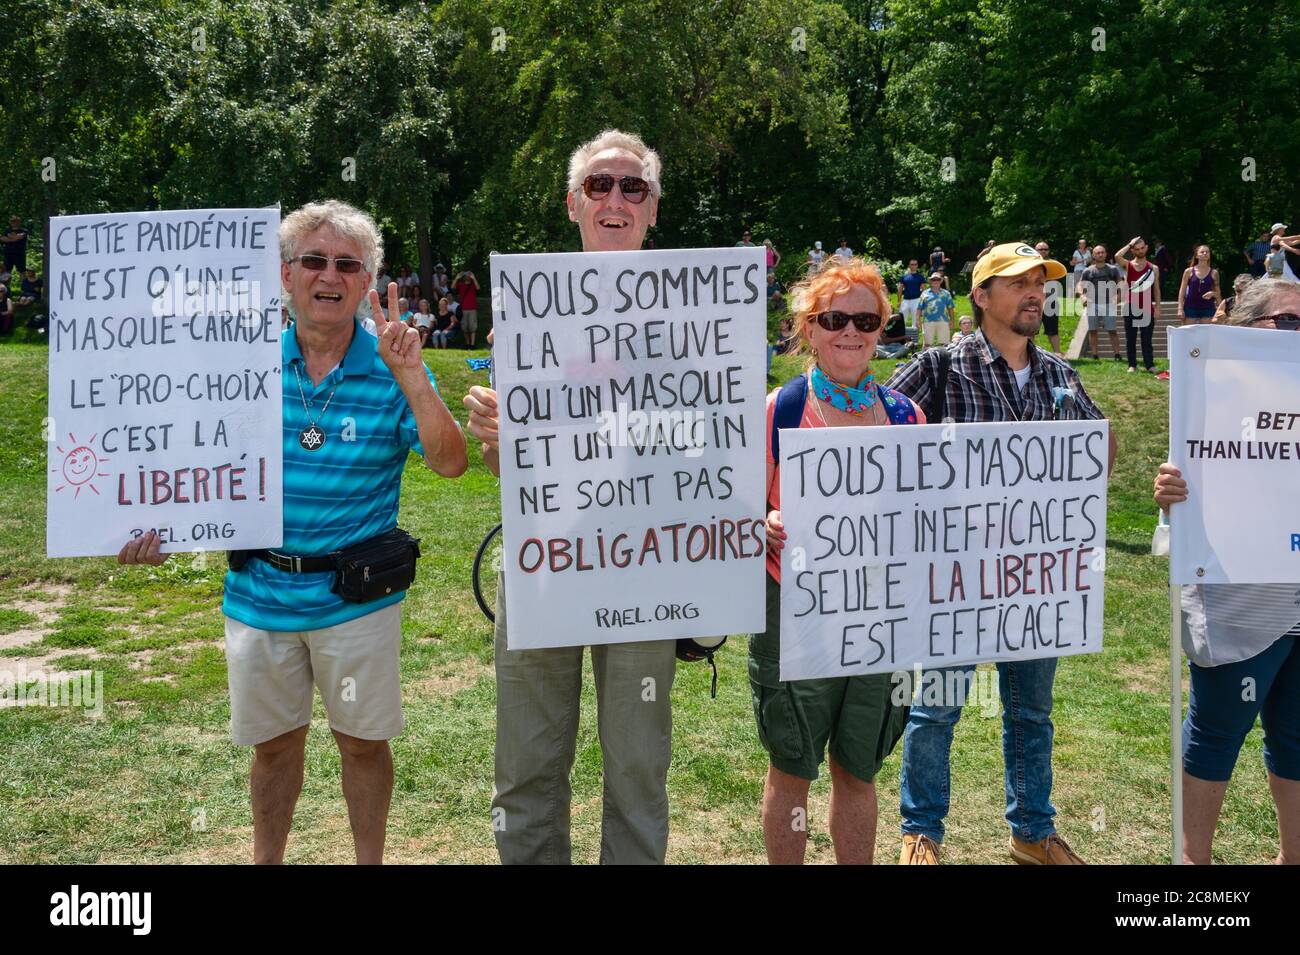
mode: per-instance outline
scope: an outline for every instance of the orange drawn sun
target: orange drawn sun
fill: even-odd
[[[75,488],[75,494],[78,498],[84,486],[97,495],[101,494],[92,482],[94,478],[108,476],[107,472],[99,472],[99,466],[107,462],[108,458],[101,458],[90,446],[98,435],[93,435],[84,443],[79,442],[71,432],[68,436],[73,449],[65,452],[63,448],[56,445],[56,451],[64,456],[60,466],[51,468],[51,474],[60,474],[66,483],[58,485],[55,489],[56,493],[70,486]]]

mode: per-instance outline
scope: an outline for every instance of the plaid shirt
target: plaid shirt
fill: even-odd
[[[1058,420],[1094,420],[1106,417],[1087,395],[1076,372],[1066,361],[1038,348],[1031,341],[1027,344],[1030,374],[1023,390],[1017,389],[1014,374],[1003,357],[985,337],[980,329],[950,347],[951,365],[948,378],[945,416],[958,423],[979,422]],[[934,405],[932,392],[938,376],[939,349],[928,349],[894,373],[887,386],[904,394],[923,408],[931,424],[938,421],[929,414]]]

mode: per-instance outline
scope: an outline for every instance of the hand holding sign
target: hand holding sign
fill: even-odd
[[[420,351],[420,333],[402,321],[398,303],[398,288],[396,283],[390,282],[388,288],[388,313],[386,318],[381,307],[378,291],[373,289],[369,293],[369,299],[379,341],[378,350],[383,361],[399,382],[406,376],[417,370],[423,375],[423,363]]]
[[[496,390],[475,384],[464,398],[464,405],[469,411],[468,429],[471,435],[482,441],[487,448],[496,449],[499,444],[499,409]]]
[[[161,539],[156,530],[150,530],[126,543],[117,556],[117,563],[122,564],[149,564],[155,566],[160,566],[167,560],[170,554],[160,554]]]
[[[768,550],[774,555],[780,554],[787,536],[781,518],[781,510],[773,510],[768,513],[766,521],[766,538]]]
[[[1171,463],[1166,462],[1160,465],[1154,485],[1154,500],[1161,509],[1167,513],[1171,504],[1183,502],[1188,498],[1187,484],[1181,475],[1181,471]]]

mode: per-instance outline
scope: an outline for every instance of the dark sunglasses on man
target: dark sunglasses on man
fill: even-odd
[[[610,174],[591,174],[583,182],[583,192],[588,199],[599,200],[605,198],[617,183],[623,196],[630,204],[641,204],[650,192],[650,185],[644,178],[633,176],[625,176],[617,177]]]
[[[826,311],[817,315],[816,320],[819,326],[828,331],[837,332],[845,328],[851,320],[858,332],[868,333],[876,331],[881,325],[881,315],[874,313],[849,313],[838,311]]]
[[[1250,326],[1292,331],[1300,330],[1300,316],[1295,313],[1287,312],[1261,316],[1245,323]]]
[[[346,274],[356,274],[362,270],[363,264],[361,260],[349,257],[339,257],[335,258],[314,254],[305,254],[287,260],[291,264],[298,261],[305,269],[312,271],[325,271],[332,258],[339,273]]]

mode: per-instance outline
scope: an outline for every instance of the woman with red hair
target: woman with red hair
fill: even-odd
[[[780,478],[772,442],[773,428],[797,426],[801,428],[889,425],[924,423],[924,414],[906,397],[875,382],[870,367],[881,330],[890,315],[889,297],[876,266],[857,258],[836,259],[791,288],[795,349],[811,355],[806,371],[767,397],[767,545],[767,630],[750,638],[749,673],[759,737],[771,757],[761,810],[768,861],[774,864],[802,863],[807,840],[806,813],[808,791],[829,745],[832,783],[829,826],[838,863],[871,863],[874,851],[877,807],[873,778],[903,733],[909,710],[892,699],[893,683],[889,674],[792,681],[780,681],[780,556],[786,537],[780,511]]]

